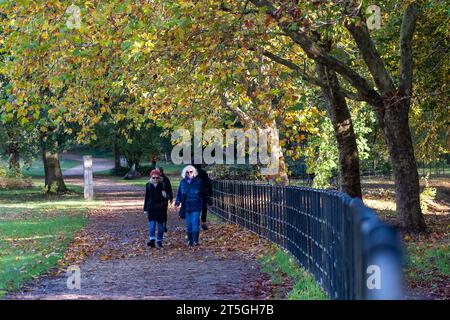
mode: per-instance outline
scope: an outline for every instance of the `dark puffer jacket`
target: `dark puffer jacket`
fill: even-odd
[[[175,205],[181,204],[182,209],[185,212],[190,212],[201,211],[204,203],[211,204],[211,199],[209,195],[205,185],[201,179],[196,176],[190,184],[186,178],[181,180],[178,189]]]
[[[146,186],[146,190],[144,206],[144,211],[148,212],[148,221],[167,222],[167,209],[166,211],[167,203],[167,199],[162,195],[163,187],[163,183],[161,182],[156,185],[156,188],[151,182],[147,182]]]

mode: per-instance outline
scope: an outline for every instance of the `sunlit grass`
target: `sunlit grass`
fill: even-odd
[[[433,276],[439,275],[446,276],[450,276],[450,248],[449,243],[434,244],[433,246],[426,244],[419,244],[415,243],[414,245],[408,245],[406,252],[407,253],[406,258],[407,272],[409,276],[416,279],[421,279],[431,281]],[[434,270],[434,272],[430,272],[430,270]]]
[[[22,174],[26,177],[40,177],[44,176],[44,166],[42,160],[34,160],[30,168],[23,168],[22,170]],[[81,164],[81,162],[73,160],[68,160],[62,159],[60,160],[61,170],[63,171],[77,166]]]
[[[298,263],[292,255],[278,247],[274,245],[271,251],[258,260],[262,265],[262,271],[270,275],[272,283],[276,285],[280,285],[280,288],[283,288],[283,284],[287,281],[292,282],[292,289],[287,293],[279,291],[275,293],[275,298],[286,298],[290,300],[323,300],[327,299],[326,294],[312,276],[299,266]]]
[[[54,267],[63,256],[66,249],[73,237],[73,233],[79,230],[85,225],[87,209],[98,207],[102,202],[98,201],[84,201],[81,193],[73,192],[63,195],[45,195],[39,185],[29,189],[22,189],[0,190],[0,297],[9,291],[18,289],[23,283]],[[79,191],[79,189],[68,186]]]
[[[276,245],[274,243],[270,250],[261,257],[259,257],[258,261],[262,267],[262,271],[270,276],[272,284],[276,286],[274,294],[274,299],[305,300],[323,300],[328,299],[326,294],[315,280],[313,276],[300,267],[297,261],[293,256]],[[223,224],[228,223],[219,216],[209,211],[207,217],[208,222],[215,224]],[[292,283],[292,289],[288,292],[283,292],[286,282]]]
[[[137,179],[129,180],[124,179],[120,177],[114,177],[114,180],[121,183],[125,183],[132,186],[136,186],[144,188],[146,184],[149,180],[149,177],[142,177]],[[170,181],[173,189],[177,188],[180,182],[181,178],[181,176],[179,176],[171,175],[167,177],[171,180]]]
[[[57,261],[62,258],[65,250],[72,239],[73,233],[83,227],[86,221],[85,215],[80,212],[49,218],[35,218],[32,220],[8,220],[0,221],[0,296],[8,291],[14,290],[20,287],[21,284],[46,271],[56,265]]]

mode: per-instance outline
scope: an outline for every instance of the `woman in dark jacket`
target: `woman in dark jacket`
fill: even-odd
[[[167,210],[165,210],[167,203],[167,194],[163,188],[162,178],[159,170],[156,169],[151,171],[150,176],[150,181],[146,185],[146,190],[144,206],[144,213],[148,215],[150,240],[147,245],[151,247],[155,247],[155,230],[157,225],[158,231],[156,244],[158,248],[162,247],[164,228],[163,224],[167,221]]]
[[[167,215],[168,206],[169,202],[171,205],[173,201],[173,191],[170,180],[164,173],[164,171],[162,167],[161,167],[156,168],[160,171],[162,179],[163,187],[164,191],[166,191],[167,195],[168,203],[166,203],[165,210],[165,211]],[[167,227],[167,222],[164,222],[164,231],[165,233],[168,232]]]
[[[197,178],[198,172],[192,165],[187,165],[182,172],[182,179],[179,185],[175,205],[177,207],[181,204],[181,210],[184,212],[186,228],[186,232],[188,239],[189,246],[198,245],[199,243],[199,233],[200,215],[205,202],[206,203],[211,204],[211,200],[204,183],[200,178]]]

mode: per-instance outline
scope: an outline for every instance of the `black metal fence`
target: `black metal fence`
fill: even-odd
[[[360,199],[352,199],[346,194],[336,191],[320,190],[303,187],[286,187],[240,181],[213,181],[213,204],[211,211],[229,221],[240,225],[264,237],[286,249],[295,256],[301,266],[311,273],[331,299],[402,299],[402,262],[400,242],[396,230],[381,222],[373,211],[364,205]]]

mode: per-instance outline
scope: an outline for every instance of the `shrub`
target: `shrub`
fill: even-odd
[[[31,178],[25,178],[27,179],[19,178],[0,177],[0,189],[18,189],[29,188],[33,186]]]
[[[259,171],[257,167],[253,165],[231,165],[219,164],[215,164],[209,166],[205,168],[211,178],[219,180],[257,180],[258,178]]]
[[[7,169],[5,167],[1,166],[0,167],[0,177],[6,177],[7,175]]]
[[[428,213],[428,203],[434,200],[435,198],[437,189],[432,187],[429,187],[428,182],[428,175],[421,179],[425,180],[425,186],[423,190],[420,195],[420,203],[421,209],[423,213]]]
[[[152,165],[144,165],[142,166],[138,166],[137,171],[143,176],[149,176],[151,171],[155,169],[156,168]]]

